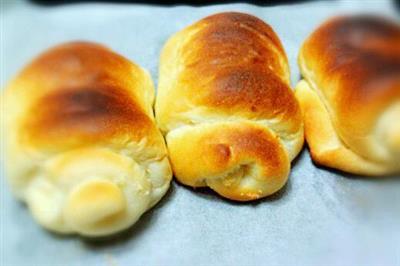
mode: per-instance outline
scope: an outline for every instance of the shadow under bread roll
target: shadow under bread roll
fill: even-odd
[[[88,236],[98,236],[107,235],[124,229],[136,222],[143,213],[159,201],[168,189],[172,175],[163,138],[155,124],[152,107],[154,99],[154,87],[149,73],[121,56],[98,44],[82,42],[74,42],[57,46],[42,54],[23,70],[8,86],[2,97],[3,122],[2,129],[5,134],[5,158],[8,178],[13,190],[18,197],[27,204],[35,219],[46,228],[59,233],[77,233]]]
[[[282,188],[286,182],[290,171],[290,164],[302,148],[303,142],[303,127],[300,108],[289,85],[289,68],[287,58],[280,41],[270,26],[254,16],[233,12],[213,15],[205,18],[172,36],[165,45],[161,55],[159,85],[156,103],[156,119],[160,128],[165,135],[174,174],[181,183],[194,187],[209,187],[224,197],[239,201],[255,200],[272,194]]]
[[[304,113],[306,139],[309,145],[313,160],[319,164],[355,174],[368,175],[383,175],[392,174],[400,171],[400,26],[394,22],[380,17],[362,15],[338,17],[331,19],[320,26],[305,42],[300,50],[299,61],[300,68],[304,79],[297,85],[296,94]]]

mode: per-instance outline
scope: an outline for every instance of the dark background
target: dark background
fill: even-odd
[[[219,4],[234,3],[247,3],[262,6],[270,6],[284,4],[294,4],[302,2],[323,1],[337,1],[335,0],[266,0],[262,1],[256,0],[251,1],[229,0],[218,0],[220,1],[204,0],[192,1],[172,0],[161,1],[153,0],[117,0],[113,1],[107,0],[30,0],[30,1],[40,5],[54,5],[69,4],[81,2],[102,2],[125,3],[135,3],[155,5],[159,5],[170,6],[179,5],[202,6]],[[397,12],[400,12],[400,0],[393,0]],[[356,0],[348,0],[351,1],[358,1]],[[377,0],[375,1],[381,1]]]

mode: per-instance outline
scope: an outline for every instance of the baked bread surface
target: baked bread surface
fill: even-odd
[[[36,220],[42,225],[50,230],[62,233],[77,233],[89,236],[98,236],[110,234],[124,229],[135,223],[144,212],[160,200],[168,188],[172,174],[168,160],[166,147],[161,134],[155,124],[152,107],[154,99],[154,87],[148,72],[107,48],[97,44],[84,42],[72,42],[53,47],[39,56],[20,73],[7,87],[2,97],[4,116],[2,128],[4,133],[5,159],[8,178],[15,194],[26,203]]]
[[[383,175],[395,173],[400,170],[400,26],[386,19],[373,16],[359,15],[357,16],[344,16],[331,19],[323,24],[309,36],[301,48],[299,58],[299,65],[304,79],[297,85],[296,94],[304,112],[306,138],[313,158],[317,163],[352,173],[366,175]]]
[[[243,201],[252,200],[267,196],[279,190],[286,182],[290,169],[290,163],[300,150],[303,143],[303,127],[300,109],[289,84],[289,68],[287,58],[279,39],[270,26],[254,16],[240,13],[228,12],[209,16],[173,35],[166,43],[161,53],[158,93],[156,104],[156,120],[166,138],[173,170],[177,179],[184,184],[194,187],[209,186],[219,194],[229,199]]]

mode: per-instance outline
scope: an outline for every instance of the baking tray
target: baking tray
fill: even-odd
[[[48,232],[36,224],[25,207],[13,198],[6,184],[3,167],[0,181],[1,195],[0,203],[1,215],[1,265],[63,265],[67,266],[84,265],[400,265],[400,184],[397,178],[377,179],[357,177],[317,167],[311,161],[306,148],[294,163],[288,184],[277,195],[252,203],[236,203],[224,200],[207,190],[192,190],[173,182],[169,191],[162,201],[153,209],[147,212],[135,226],[114,238],[99,242],[89,241],[76,236],[59,236]],[[163,44],[171,34],[207,15],[223,11],[240,11],[256,15],[271,25],[282,40],[290,62],[293,86],[300,78],[296,58],[301,43],[316,26],[330,16],[336,14],[358,12],[377,12],[398,18],[390,1],[354,1],[304,2],[277,4],[271,3],[261,7],[247,4],[227,4],[201,7],[140,5],[125,3],[81,3],[54,5],[40,5],[24,1],[2,0],[1,29],[1,88],[34,56],[52,45],[71,40],[87,40],[102,43],[148,69],[156,83],[159,54]]]

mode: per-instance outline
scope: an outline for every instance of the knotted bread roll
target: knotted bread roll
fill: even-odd
[[[304,79],[297,85],[296,94],[303,110],[305,122],[305,135],[310,148],[313,159],[319,164],[356,174],[369,175],[381,175],[394,173],[400,171],[400,26],[383,18],[360,15],[359,16],[339,17],[330,20],[322,25],[306,40],[301,49],[299,57],[299,63]]]
[[[148,72],[105,47],[91,43],[75,42],[61,45],[51,49],[37,58],[18,75],[6,89],[3,100],[5,144],[6,152],[5,157],[9,180],[16,195],[26,203],[37,221],[46,228],[61,233],[77,233],[90,236],[97,236],[109,234],[125,229],[137,221],[142,214],[160,200],[167,191],[172,175],[163,138],[155,124],[152,107],[154,96],[154,88]]]
[[[208,186],[224,197],[234,200],[243,201],[253,200],[267,196],[279,190],[286,183],[290,169],[290,162],[299,152],[303,144],[303,129],[300,109],[289,84],[289,68],[287,58],[280,42],[271,27],[256,17],[239,13],[221,13],[203,19],[172,36],[165,45],[161,57],[158,96],[156,100],[156,119],[161,130],[165,134],[173,170],[177,179],[184,184],[194,187]]]

